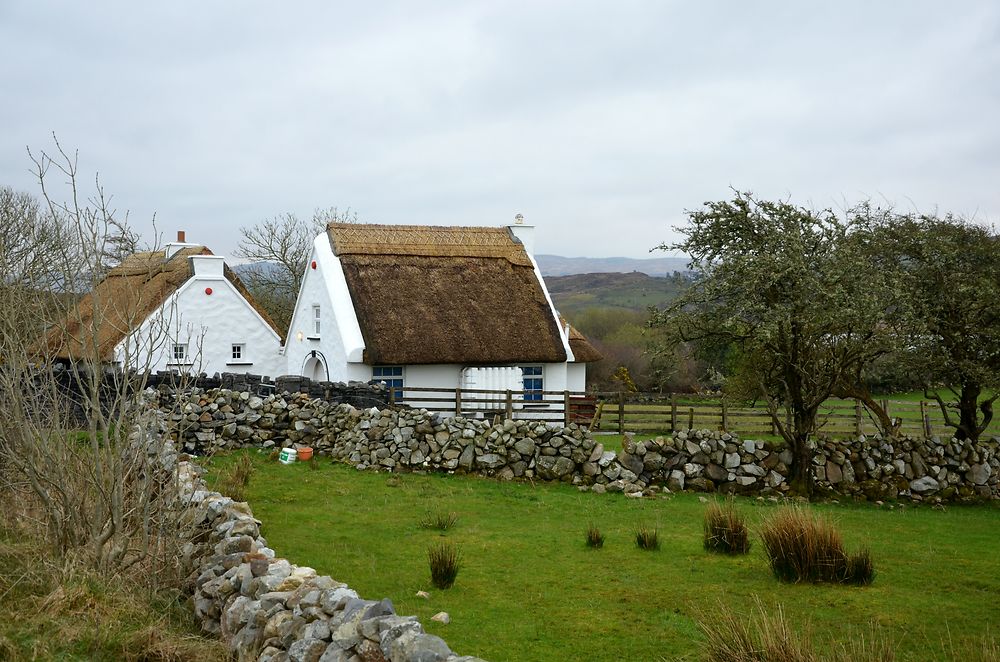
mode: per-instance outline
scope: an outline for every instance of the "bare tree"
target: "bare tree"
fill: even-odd
[[[80,195],[76,154],[70,155],[56,141],[55,150],[31,155],[42,194],[40,205],[29,196],[5,190],[0,196],[4,225],[27,229],[20,238],[0,231],[4,305],[0,306],[0,491],[19,508],[0,517],[26,516],[43,524],[51,552],[63,559],[81,561],[93,569],[114,574],[156,562],[151,578],[176,563],[176,518],[172,477],[159,470],[142,435],[157,433],[136,397],[144,388],[143,370],[152,355],[124,356],[124,364],[140,367],[136,375],[115,371],[101,352],[99,338],[113,311],[115,323],[134,321],[127,311],[115,310],[120,301],[93,301],[85,313],[77,304],[77,293],[97,284],[111,262],[132,249],[137,236],[111,206],[98,180],[89,199]],[[65,201],[48,184],[56,171],[68,182]],[[77,341],[69,353],[64,339],[71,336]],[[133,351],[126,342],[125,353]]]
[[[254,226],[241,228],[242,239],[235,254],[256,263],[252,268],[244,272],[244,279],[253,296],[267,311],[279,328],[287,328],[290,323],[296,297],[312,248],[314,238],[325,230],[329,223],[358,223],[357,214],[348,209],[342,213],[336,206],[324,209],[316,209],[309,220],[302,219],[293,213],[287,213],[266,219]]]

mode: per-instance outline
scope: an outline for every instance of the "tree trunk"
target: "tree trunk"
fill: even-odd
[[[954,436],[960,440],[969,440],[976,444],[979,436],[978,413],[978,402],[981,392],[981,388],[978,384],[968,383],[963,383],[959,401],[959,423]]]
[[[793,459],[789,474],[789,483],[792,494],[800,496],[811,497],[814,489],[814,480],[812,468],[812,451],[809,447],[808,435],[800,435],[797,430],[791,448]]]

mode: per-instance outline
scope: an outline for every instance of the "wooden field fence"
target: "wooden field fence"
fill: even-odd
[[[590,426],[596,410],[596,398],[584,392],[568,391],[524,391],[457,388],[453,389],[405,386],[390,391],[391,403],[408,405],[447,415],[489,419],[529,419],[563,424],[576,423]]]
[[[777,430],[764,406],[751,407],[716,396],[616,392],[530,391],[421,387],[405,386],[390,392],[391,402],[422,408],[445,415],[489,419],[526,419],[558,424],[576,423],[589,426],[593,431],[652,433],[669,433],[676,430],[697,429],[725,430],[742,435],[778,435]],[[900,432],[915,436],[949,436],[954,430],[946,425],[940,410],[935,402],[879,400],[888,415],[900,419]],[[859,400],[829,400],[820,411],[818,433],[833,436],[852,436],[875,434],[877,428],[872,417]],[[1000,421],[992,424],[986,434],[1000,434]]]
[[[597,399],[596,414],[590,429],[622,433],[626,432],[661,433],[684,429],[710,429],[736,432],[742,436],[763,434],[776,436],[778,432],[765,406],[749,407],[718,396],[700,396],[688,394],[655,394],[605,392],[592,394]],[[890,418],[899,418],[901,433],[916,436],[949,436],[954,429],[945,425],[943,416],[936,402],[883,400],[879,402]],[[820,409],[818,433],[834,436],[852,436],[875,434],[877,428],[871,415],[859,400],[830,400]],[[987,432],[1000,435],[1000,426],[994,423]]]

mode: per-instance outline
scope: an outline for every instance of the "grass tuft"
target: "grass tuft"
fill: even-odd
[[[635,543],[638,548],[649,551],[655,551],[659,549],[660,545],[658,537],[658,532],[656,528],[651,528],[644,525],[640,525],[635,534]]]
[[[728,499],[725,503],[720,505],[718,501],[711,502],[706,509],[704,521],[704,548],[708,551],[733,555],[746,554],[750,549],[751,545],[749,533],[744,517],[737,511],[732,500]]]
[[[871,584],[875,576],[874,566],[869,552],[865,550],[849,557],[845,551],[839,531],[827,517],[812,514],[797,506],[786,506],[777,511],[761,528],[761,537],[772,572],[779,580],[792,583],[805,582],[832,582],[863,585]]]
[[[454,583],[461,565],[461,559],[457,548],[453,543],[443,542],[428,549],[428,559],[430,567],[432,584],[437,588],[442,589],[450,588]]]
[[[242,454],[230,465],[220,472],[216,487],[219,492],[237,501],[246,501],[246,490],[255,471],[252,458],[246,454]]]
[[[786,618],[780,605],[774,610],[766,609],[758,597],[748,617],[741,615],[720,603],[719,614],[700,619],[699,626],[706,638],[705,651],[705,662],[819,662],[820,658],[814,654],[808,633],[796,633]]]
[[[603,547],[605,540],[605,536],[594,524],[590,524],[586,532],[586,546],[593,549],[599,549]]]
[[[445,532],[454,527],[458,520],[458,514],[453,512],[447,513],[443,511],[438,513],[427,513],[420,523],[421,528]]]

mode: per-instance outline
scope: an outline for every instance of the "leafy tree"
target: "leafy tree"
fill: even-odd
[[[304,274],[315,237],[324,231],[328,223],[358,222],[357,214],[350,211],[340,212],[335,206],[327,209],[317,209],[310,220],[301,219],[292,212],[265,219],[254,226],[241,228],[242,238],[235,254],[258,263],[242,275],[253,296],[267,311],[279,328],[287,328],[290,323],[300,283]]]
[[[863,365],[891,351],[899,336],[893,325],[904,309],[897,304],[895,271],[881,268],[872,258],[871,214],[850,212],[843,218],[828,210],[817,212],[787,203],[757,200],[749,193],[736,192],[731,201],[709,202],[702,209],[688,212],[688,227],[679,228],[685,239],[673,245],[660,245],[662,249],[679,249],[689,255],[699,278],[669,307],[652,315],[650,324],[668,331],[671,343],[706,340],[733,344],[739,352],[740,383],[745,384],[750,396],[765,399],[773,424],[791,449],[790,483],[794,492],[808,495],[812,490],[811,462],[819,408],[839,386],[856,379]]]
[[[956,439],[977,441],[993,419],[993,406],[1000,393],[1000,236],[995,230],[949,215],[943,217],[905,215],[881,226],[882,249],[903,267],[909,304],[917,314],[908,339],[908,350],[900,354],[900,360],[909,367],[923,386],[926,398],[937,401],[947,425],[955,428]],[[953,397],[943,397],[937,389],[945,386]]]

